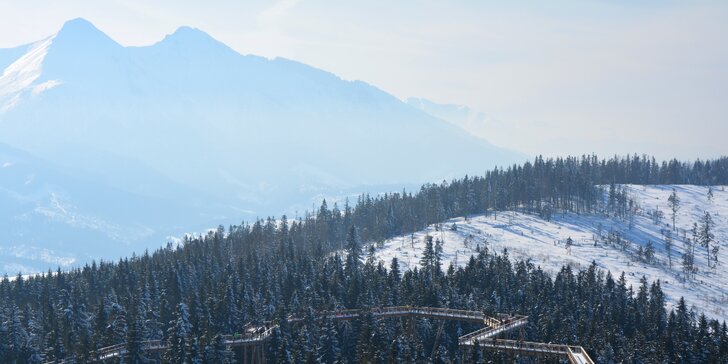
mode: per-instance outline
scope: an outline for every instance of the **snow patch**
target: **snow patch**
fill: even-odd
[[[77,263],[76,257],[72,255],[59,253],[53,250],[30,245],[21,244],[19,245],[4,247],[0,246],[0,256],[7,256],[17,258],[40,261],[52,265],[67,267]],[[30,269],[23,269],[15,268],[4,270],[10,272],[14,271],[16,272],[21,271],[25,272],[34,270]],[[6,266],[16,264],[20,267],[20,263],[7,263]]]
[[[119,242],[131,240],[137,240],[146,237],[152,236],[155,232],[152,228],[140,225],[127,228],[107,221],[95,215],[81,213],[77,207],[71,203],[71,201],[65,197],[52,192],[47,203],[36,206],[33,212],[48,219],[61,222],[73,227],[84,229],[95,230],[101,232],[112,240]]]
[[[712,200],[707,197],[708,187],[684,185],[674,186],[646,186],[628,185],[627,192],[638,204],[639,208],[630,228],[630,221],[598,214],[555,214],[551,222],[534,215],[511,211],[494,214],[451,219],[440,224],[431,225],[422,231],[390,239],[375,245],[377,258],[387,263],[397,256],[402,269],[412,269],[419,265],[427,235],[444,242],[442,257],[444,270],[451,263],[456,266],[464,266],[478,248],[486,247],[492,252],[501,253],[507,248],[510,257],[521,260],[529,260],[546,271],[555,274],[566,264],[577,270],[587,269],[594,261],[599,268],[612,272],[615,281],[623,271],[628,282],[636,290],[643,275],[650,281],[659,280],[668,299],[668,309],[674,307],[681,296],[697,311],[721,320],[728,320],[728,192],[724,186],[714,186]],[[695,257],[699,271],[693,280],[682,280],[681,256],[684,250],[683,231],[689,231],[693,223],[699,221],[706,211],[713,215],[715,240],[720,243],[719,264],[714,268],[707,268],[705,249],[697,246]],[[681,201],[681,208],[677,217],[678,234],[673,234],[672,263],[671,268],[661,231],[670,230],[671,216],[666,201],[674,187]],[[630,241],[630,246],[626,248],[603,242],[599,237],[608,235],[611,231]],[[654,262],[648,262],[638,259],[638,250],[646,246],[650,240],[655,248]],[[657,208],[665,214],[661,221],[657,221],[650,215]],[[570,237],[574,244],[567,249],[565,242]]]
[[[59,80],[49,80],[34,87],[32,91],[32,96],[37,96],[42,93],[63,83]]]
[[[34,91],[33,83],[41,76],[43,62],[55,35],[38,42],[32,45],[29,51],[5,69],[0,79],[0,113],[4,113],[13,108],[19,103],[22,94],[30,88]],[[60,82],[58,81],[49,81],[34,87],[38,87],[51,82]],[[50,85],[51,88],[59,83]]]

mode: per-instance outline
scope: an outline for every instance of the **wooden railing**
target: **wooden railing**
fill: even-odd
[[[573,364],[594,364],[591,359],[582,347],[556,344],[497,339],[498,335],[522,326],[526,324],[528,318],[524,316],[501,315],[497,318],[490,317],[481,312],[456,309],[408,306],[395,306],[367,309],[349,309],[317,313],[315,320],[326,318],[337,320],[344,320],[355,319],[367,313],[379,318],[404,317],[424,317],[438,319],[477,322],[487,327],[459,337],[459,346],[476,346],[493,350],[515,352],[532,355],[555,355],[566,357]],[[249,324],[243,327],[243,333],[223,336],[226,345],[231,347],[260,345],[271,337],[274,330],[278,328],[277,324],[267,322],[261,326],[256,326]],[[125,355],[127,351],[126,344],[118,344],[96,350],[93,354],[96,362]],[[149,340],[141,342],[141,349],[146,352],[158,352],[167,350],[170,346],[165,340]],[[290,323],[301,322],[303,318],[291,316],[285,320]]]
[[[509,352],[525,355],[546,356],[552,355],[567,358],[571,364],[594,364],[594,363],[584,349],[580,346],[574,346],[559,344],[531,342],[526,341],[498,339],[493,337],[481,340],[468,340],[459,342],[459,346],[475,346],[485,348],[496,351]]]
[[[592,364],[594,363],[585,350],[580,346],[570,346],[568,352],[568,357],[571,364]]]
[[[522,326],[528,323],[528,318],[521,315],[519,318],[504,320],[500,325],[496,326],[487,327],[465,335],[461,336],[459,340],[460,345],[472,345],[472,342],[476,341],[480,341],[494,337],[498,335]]]
[[[406,306],[394,306],[390,307],[372,308],[367,310],[355,309],[348,309],[329,312],[318,313],[317,317],[322,318],[329,318],[337,320],[344,320],[356,318],[366,313],[370,313],[375,317],[397,317],[406,316],[427,317],[443,319],[450,319],[476,322],[481,323],[495,322],[500,323],[497,319],[489,317],[478,311],[473,311],[454,309],[426,307]],[[300,321],[303,319],[291,317],[287,321],[292,322]]]
[[[225,340],[226,345],[233,346],[255,345],[268,339],[272,336],[273,331],[279,326],[273,324],[272,326],[262,327],[253,329],[253,331],[249,331],[242,334],[228,335],[224,335],[223,337]]]
[[[102,360],[123,355],[127,353],[127,349],[125,344],[118,344],[102,348],[95,351],[94,355],[98,360]],[[168,348],[168,342],[161,340],[149,340],[141,342],[141,350],[148,352],[154,352],[163,351]]]
[[[501,325],[501,321],[497,319],[490,317],[486,316],[484,319],[484,323],[489,327],[493,328],[497,327]]]

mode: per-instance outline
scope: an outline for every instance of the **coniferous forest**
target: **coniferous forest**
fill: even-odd
[[[264,349],[268,363],[341,363],[370,362],[385,363],[514,362],[515,356],[458,348],[457,337],[478,328],[473,324],[446,322],[440,336],[438,320],[374,319],[370,314],[352,321],[314,320],[316,312],[346,308],[364,309],[398,305],[445,307],[482,311],[492,316],[499,312],[529,315],[529,322],[523,333],[526,340],[583,345],[595,361],[602,363],[728,363],[728,326],[692,312],[684,301],[668,312],[660,283],[643,280],[638,287],[627,286],[623,272],[604,272],[593,266],[577,273],[566,266],[553,277],[527,261],[512,261],[507,252],[482,249],[462,267],[442,266],[437,250],[425,253],[418,269],[402,272],[396,259],[386,264],[376,261],[364,248],[368,243],[411,232],[452,217],[517,209],[546,217],[559,212],[598,213],[610,208],[603,198],[605,189],[617,184],[728,184],[728,158],[688,163],[675,161],[662,162],[643,156],[605,158],[585,156],[553,159],[536,158],[533,162],[487,171],[483,175],[423,186],[419,191],[360,196],[355,203],[326,204],[299,219],[271,218],[215,230],[205,235],[186,239],[184,243],[112,262],[94,262],[67,272],[49,272],[41,276],[5,278],[0,283],[0,358],[2,363],[89,362],[95,349],[117,344],[125,344],[127,356],[108,361],[122,363],[225,363],[241,361],[241,353],[225,347],[220,335],[237,334],[245,324],[276,320],[280,325]],[[141,342],[154,338],[171,343],[164,353],[148,353],[141,350]],[[283,319],[291,314],[304,320],[289,324]]]

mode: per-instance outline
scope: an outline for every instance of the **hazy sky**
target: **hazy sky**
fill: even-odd
[[[652,153],[659,157],[702,158],[728,154],[728,1],[581,0],[577,1],[336,1],[302,0],[259,1],[119,0],[0,0],[0,47],[10,47],[40,39],[57,31],[65,20],[83,16],[123,45],[144,45],[154,43],[183,24],[199,28],[242,53],[294,59],[338,74],[342,78],[363,80],[404,99],[411,96],[422,97],[438,102],[465,104],[490,116],[482,131],[492,143],[529,153],[550,155],[569,153]]]

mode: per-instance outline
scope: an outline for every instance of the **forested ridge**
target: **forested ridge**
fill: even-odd
[[[437,249],[424,253],[420,268],[401,273],[396,260],[385,266],[364,252],[363,243],[412,232],[450,217],[515,209],[545,215],[562,211],[582,213],[604,210],[602,186],[617,184],[728,184],[728,158],[688,163],[673,161],[658,163],[652,158],[634,156],[601,160],[594,156],[551,159],[537,158],[534,162],[490,171],[483,175],[423,186],[417,193],[402,192],[377,196],[361,195],[354,206],[323,205],[299,220],[269,219],[219,229],[202,236],[186,239],[184,243],[114,262],[96,262],[73,271],[0,281],[0,361],[11,363],[40,362],[63,359],[87,362],[95,349],[123,342],[129,354],[118,362],[231,362],[237,357],[223,346],[220,335],[239,333],[244,323],[277,320],[283,322],[266,348],[270,362],[512,362],[513,357],[457,349],[457,337],[475,328],[462,323],[447,323],[436,347],[432,348],[439,322],[424,319],[414,321],[416,328],[409,328],[410,320],[375,320],[369,316],[346,324],[311,319],[317,311],[343,308],[361,308],[398,305],[434,306],[498,312],[514,312],[530,316],[524,335],[529,340],[583,345],[597,362],[649,362],[728,363],[728,329],[725,324],[693,314],[684,301],[668,313],[660,283],[643,281],[640,287],[627,287],[624,277],[617,278],[593,267],[578,273],[565,266],[554,278],[528,262],[513,262],[506,253],[483,250],[462,268],[441,266]],[[139,351],[141,341],[151,339],[169,340],[171,349],[159,356]],[[298,324],[286,324],[281,319],[291,314],[309,318]]]

